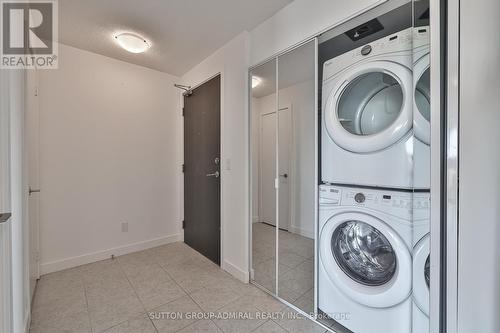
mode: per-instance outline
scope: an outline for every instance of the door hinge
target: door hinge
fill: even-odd
[[[182,172],[185,173],[186,169],[186,168],[185,164],[182,164]]]
[[[185,226],[186,224],[184,219],[182,222],[182,229],[185,229]]]
[[[39,93],[38,87],[35,87],[34,96],[37,97],[38,97]]]
[[[182,111],[182,116],[185,116],[185,109],[183,106]]]

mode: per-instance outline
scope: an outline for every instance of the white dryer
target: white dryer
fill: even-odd
[[[346,328],[357,333],[411,333],[412,289],[412,193],[360,189],[327,185],[320,185],[319,234],[319,257],[318,280],[319,309]]]
[[[413,28],[409,28],[356,49],[343,54],[324,63],[323,70],[322,101],[322,179],[323,183],[360,185],[402,189],[413,188],[413,140],[412,136],[413,118],[413,79],[412,75],[413,55],[412,40]]]
[[[414,141],[414,189],[430,189],[430,136],[431,132],[430,125],[430,103],[431,99],[430,84],[430,31],[429,26],[415,27],[413,33],[413,78],[414,92],[413,123],[415,140]]]
[[[413,299],[412,314],[413,312],[412,324],[414,333],[429,333],[429,313],[430,291],[430,193],[415,193],[413,199],[413,213],[414,217],[413,240]]]

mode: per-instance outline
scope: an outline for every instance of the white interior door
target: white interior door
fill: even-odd
[[[279,110],[279,142],[278,140],[279,146],[278,156],[279,162],[278,164],[279,168],[279,228],[287,230],[290,230],[291,222],[290,196],[291,164],[290,166],[291,158],[291,151],[292,145],[291,141],[292,125],[292,119],[290,106]]]
[[[39,114],[38,91],[38,72],[34,70],[27,71],[27,96],[26,121],[26,143],[27,147],[28,177],[29,192],[28,197],[29,241],[29,274],[30,296],[32,299],[36,284],[40,276],[39,261],[39,247],[39,202],[40,198],[39,169]]]
[[[259,214],[260,222],[264,222],[276,226],[276,191],[275,187],[276,171],[276,161],[278,155],[279,161],[279,210],[280,228],[288,230],[290,223],[290,159],[292,118],[290,108],[287,107],[280,110],[279,125],[279,155],[276,154],[276,113],[274,112],[261,115],[260,158],[260,197]]]
[[[11,209],[10,176],[10,122],[9,75],[6,70],[0,70],[0,333],[12,332],[12,259],[11,226],[10,215]]]
[[[260,148],[260,156],[259,161],[260,166],[259,179],[260,177],[259,185],[260,191],[259,218],[260,222],[276,225],[276,195],[274,183],[276,176],[276,112],[261,115]]]

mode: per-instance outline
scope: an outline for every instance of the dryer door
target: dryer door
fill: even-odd
[[[430,144],[430,55],[428,53],[417,61],[414,66],[414,85],[415,89],[414,94],[414,130],[416,138],[428,145]]]
[[[428,234],[418,242],[414,249],[413,258],[413,279],[414,283],[413,294],[414,302],[422,312],[429,316],[430,288],[430,235]]]
[[[411,255],[404,241],[387,223],[371,215],[360,213],[342,213],[332,217],[322,228],[320,236],[320,260],[332,284],[337,286],[346,296],[361,304],[372,307],[383,308],[394,306],[408,298],[411,292],[411,274],[412,264]]]
[[[337,79],[338,83],[332,91],[326,102],[324,113],[324,120],[329,136],[341,147],[346,150],[357,153],[369,153],[379,151],[392,146],[411,130],[412,124],[413,86],[412,72],[406,67],[390,61],[375,61],[356,66]]]

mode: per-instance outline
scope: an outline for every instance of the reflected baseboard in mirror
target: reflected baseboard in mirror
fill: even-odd
[[[314,308],[314,240],[285,230],[279,230],[279,271],[278,296],[292,304],[307,313],[312,313]],[[254,223],[252,227],[253,231],[253,256],[254,282],[270,291],[274,291],[276,282],[275,275],[276,260],[275,259],[275,248],[276,230],[274,226],[264,223]]]

